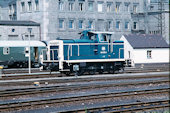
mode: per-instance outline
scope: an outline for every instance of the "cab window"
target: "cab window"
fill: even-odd
[[[107,42],[107,35],[103,34],[99,34],[98,37],[99,35],[99,40],[102,42]]]
[[[96,34],[89,33],[88,35],[90,40],[96,40]]]
[[[90,39],[93,40],[95,40],[96,39],[96,35],[91,35]]]

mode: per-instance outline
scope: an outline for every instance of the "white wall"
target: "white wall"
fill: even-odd
[[[123,35],[120,39],[121,40],[125,41],[124,42],[124,57],[127,61],[127,59],[131,59],[132,61],[132,66],[134,66],[134,60],[133,62],[134,56],[134,50],[130,44]],[[130,58],[129,55],[129,50],[130,52]]]
[[[119,39],[124,41],[124,53],[125,57],[124,55],[125,59],[129,59],[133,60],[132,61],[132,66],[136,64],[134,63],[169,63],[169,48],[156,48],[140,49],[133,49],[129,42],[128,42],[124,36],[123,36]],[[152,56],[151,54],[152,57],[149,60],[147,57],[147,50],[151,50],[152,52],[151,51]],[[129,55],[128,51],[130,51],[130,59],[129,57]]]
[[[133,57],[134,63],[169,63],[169,49],[167,48],[155,48],[151,49],[147,48],[149,49],[135,49],[134,52],[134,59]],[[147,50],[151,50],[152,51],[151,54],[152,57],[151,58],[147,58]]]

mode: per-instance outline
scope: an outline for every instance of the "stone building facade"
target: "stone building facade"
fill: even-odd
[[[0,20],[8,20],[9,18],[8,17],[8,13],[9,9],[8,8],[8,3],[11,1],[9,0],[0,0]]]
[[[78,33],[85,29],[89,29],[97,31],[110,31],[115,33],[114,35],[114,39],[118,39],[120,38],[122,34],[127,34],[131,33],[132,29],[138,31],[140,31],[144,25],[144,20],[140,21],[137,19],[134,20],[131,13],[143,12],[143,2],[140,0],[125,0],[127,1],[121,0],[114,1],[112,0],[30,0],[18,0],[17,2],[16,0],[17,10],[17,19],[20,20],[32,20],[41,23],[42,35],[43,39],[45,40],[49,40],[58,38],[58,37],[67,39],[70,38],[79,38],[79,37]]]
[[[153,34],[160,34],[160,29],[158,26],[158,17],[159,13],[158,6],[158,0],[115,0],[117,1],[109,0],[8,0],[10,1],[8,5],[9,13],[8,15],[10,20],[27,20],[34,21],[40,23],[41,33],[42,40],[50,40],[55,39],[59,37],[63,39],[79,38],[78,33],[85,29],[90,29],[96,31],[109,31],[114,32],[113,40],[120,38],[122,34],[140,33]],[[163,13],[165,16],[165,23],[169,23],[169,0],[163,0],[165,8]],[[163,34],[168,43],[169,37],[169,24],[165,24],[164,30]]]
[[[0,40],[29,40],[29,36],[31,40],[41,40],[40,33],[40,24],[32,21],[2,21],[1,19],[0,24]],[[27,29],[31,28],[31,33],[30,35],[30,31]]]

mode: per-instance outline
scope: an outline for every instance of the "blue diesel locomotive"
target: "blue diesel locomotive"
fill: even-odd
[[[44,49],[42,53],[42,60],[41,62],[44,68],[62,72],[66,74],[75,73],[76,75],[80,75],[86,72],[90,74],[95,74],[95,72],[103,73],[104,72],[114,73],[115,71],[122,70],[124,67],[125,60],[124,57],[124,45],[123,41],[117,41],[111,42],[111,37],[112,33],[110,32],[94,32],[86,30],[80,33],[81,36],[80,39],[75,39],[63,40],[65,39],[52,40],[46,43],[48,49]]]

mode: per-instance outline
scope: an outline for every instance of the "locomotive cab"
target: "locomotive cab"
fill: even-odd
[[[81,35],[80,39],[86,39],[91,40],[98,43],[110,43],[111,42],[111,38],[112,34],[115,34],[112,32],[95,32],[87,31],[89,32],[85,31],[87,32],[83,31],[84,32],[80,33]]]

